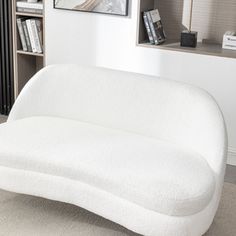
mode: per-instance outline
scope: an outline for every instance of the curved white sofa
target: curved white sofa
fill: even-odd
[[[227,140],[224,122],[220,109],[210,95],[197,88],[176,82],[138,74],[72,65],[55,65],[43,69],[30,80],[19,96],[12,110],[7,123],[0,125],[0,188],[10,191],[38,196],[70,203],[80,206],[138,233],[149,236],[199,236],[204,234],[211,224],[217,209],[221,194],[225,169]]]

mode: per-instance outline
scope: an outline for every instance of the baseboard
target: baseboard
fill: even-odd
[[[229,147],[228,152],[228,157],[227,164],[234,165],[236,166],[236,148]]]

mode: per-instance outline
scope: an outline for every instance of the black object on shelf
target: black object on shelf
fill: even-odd
[[[13,52],[12,45],[13,47],[12,40],[12,22],[11,13],[12,1],[2,0],[0,0],[0,113],[6,115],[8,115],[14,101],[13,84]]]
[[[185,30],[187,31],[183,31],[181,34],[181,46],[184,47],[191,47],[195,48],[197,45],[197,32],[193,31],[191,31]]]
[[[191,47],[195,48],[197,45],[197,32],[195,31],[191,31],[192,25],[193,6],[193,0],[191,0],[190,15],[189,29],[187,30],[182,31],[181,34],[181,40],[180,45],[183,47]]]

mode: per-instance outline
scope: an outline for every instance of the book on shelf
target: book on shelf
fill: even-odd
[[[154,40],[154,44],[158,45],[166,41],[166,37],[161,19],[158,9],[154,9],[154,10],[144,12],[145,18],[148,23],[148,26],[144,21],[146,29],[147,30],[150,42],[151,43],[153,43]],[[150,35],[152,35],[151,39],[153,38],[153,42],[152,40],[150,40]]]
[[[41,15],[39,14],[43,14],[43,10],[38,9],[34,9],[28,8],[17,7],[17,12],[30,13],[37,14]]]
[[[39,54],[43,53],[43,47],[42,28],[42,23],[39,19],[35,18],[18,18],[17,20],[18,30],[21,41],[23,51],[31,52],[35,53],[39,53]]]
[[[17,21],[17,26],[20,39],[23,51],[28,51],[27,47],[26,38],[24,32],[22,23],[22,19],[20,18],[18,18]]]
[[[16,4],[17,7],[29,8],[34,9],[41,9],[41,10],[43,9],[43,5],[42,1],[40,1],[35,3],[31,3],[26,1],[17,1]]]
[[[31,3],[23,1],[17,1],[16,4],[16,8],[17,12],[31,13],[38,14],[43,14],[43,5],[42,1],[35,3]]]
[[[26,23],[28,31],[31,44],[32,50],[33,53],[37,53],[36,42],[35,38],[34,40],[33,28],[31,23],[31,19],[27,19],[29,20],[26,20]]]
[[[26,21],[22,21],[22,24],[26,40],[27,47],[27,51],[30,52],[32,52],[32,47],[30,41],[29,35],[26,23]]]
[[[36,23],[38,35],[40,43],[42,50],[44,49],[42,48],[43,46],[43,37],[42,22],[40,20],[36,20]]]
[[[148,36],[149,40],[151,44],[155,44],[153,36],[151,30],[149,22],[147,16],[146,12],[143,12],[143,18],[145,26]]]
[[[30,20],[32,29],[33,37],[34,42],[36,47],[36,52],[38,53],[42,53],[42,49],[39,35],[38,28],[36,22],[37,21],[38,21],[40,20],[32,19]]]

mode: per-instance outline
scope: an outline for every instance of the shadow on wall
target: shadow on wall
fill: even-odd
[[[226,31],[236,31],[236,4],[234,0],[193,0],[193,7],[192,30],[198,32],[198,40],[200,41],[203,39],[208,41],[212,43],[217,43],[221,44],[223,36]],[[179,41],[180,37],[180,34],[182,30],[188,29],[189,25],[190,11],[190,0],[157,0],[154,7],[159,9],[162,20],[167,36],[170,41]]]
[[[170,0],[157,0],[159,1],[155,1],[155,8],[158,8],[162,19],[163,24],[167,37],[170,41],[175,41],[179,42],[180,38],[181,31],[185,30],[186,28],[187,30],[186,25],[183,24],[183,18],[188,18],[189,11],[187,11],[188,9],[186,6],[186,0],[174,0],[176,1]]]
[[[203,40],[207,42],[216,43],[221,44],[222,42],[223,36],[226,31],[236,31],[236,2],[233,0],[223,0],[225,1],[219,0],[194,0],[193,19],[193,30],[198,31],[198,36],[199,40]]]
[[[96,49],[96,32],[94,29],[97,23],[96,18],[96,14],[66,10],[56,9],[53,8],[53,0],[48,0],[50,1],[45,1],[45,16],[47,20],[46,28],[45,32],[46,48],[47,53],[46,62],[47,65],[57,63],[66,63],[89,64],[95,64],[94,52]]]
[[[53,8],[53,0],[50,0],[45,2],[45,14],[48,19],[46,26],[46,31],[45,38],[46,36],[47,53],[46,64],[59,63],[72,63],[93,65],[97,65],[102,60],[99,60],[107,55],[114,55],[109,57],[109,60],[117,60],[115,52],[118,48],[125,51],[123,41],[128,41],[127,37],[131,37],[131,30],[128,28],[132,17],[132,0],[129,0],[129,12],[128,16],[121,16],[105,14],[91,13],[86,12],[56,9]]]

